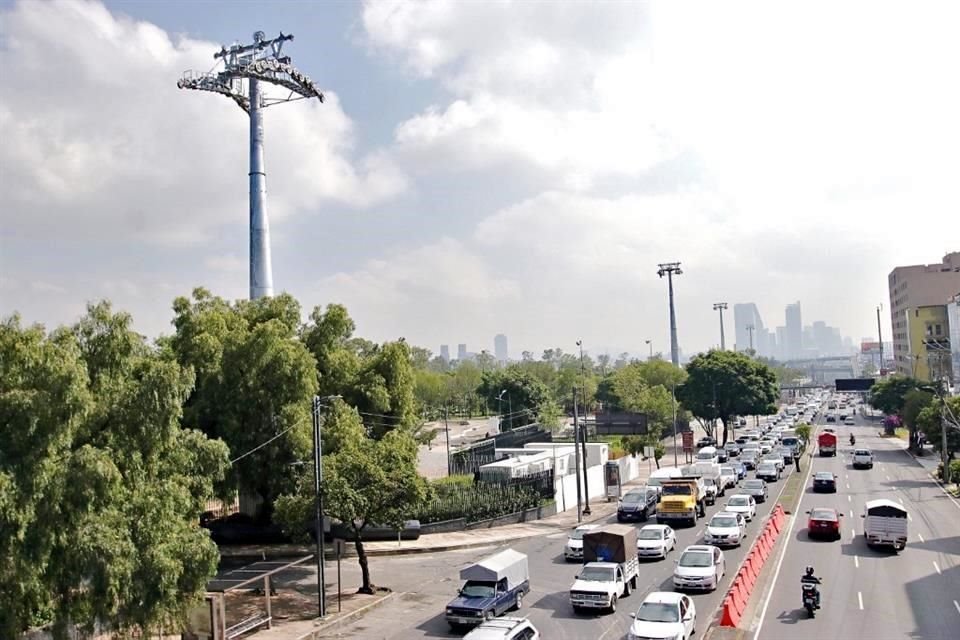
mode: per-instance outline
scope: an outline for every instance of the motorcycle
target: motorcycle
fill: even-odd
[[[811,619],[815,617],[815,610],[819,607],[817,603],[817,584],[810,582],[802,582],[802,599],[803,605]]]

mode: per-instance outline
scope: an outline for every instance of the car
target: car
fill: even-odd
[[[716,441],[713,437],[705,436],[699,440],[696,444],[696,449],[698,450],[705,447],[716,446]]]
[[[737,472],[737,478],[738,482],[746,476],[747,470],[745,466],[742,462],[738,460],[731,464]]]
[[[873,469],[873,457],[871,451],[865,448],[855,448],[853,455],[852,464],[854,469],[863,468]]]
[[[728,464],[721,465],[721,479],[724,484],[724,491],[728,488],[735,487],[739,482],[739,474],[735,466]]]
[[[728,458],[732,457],[736,457],[740,455],[741,448],[739,444],[735,442],[730,442],[725,445],[724,448],[728,455]]]
[[[836,430],[832,427],[825,427],[822,429],[824,432],[831,433],[836,433]]]
[[[652,558],[666,558],[667,554],[676,547],[676,536],[674,531],[670,526],[662,524],[652,524],[643,526],[637,533],[637,554],[639,559]]]
[[[840,530],[840,519],[843,515],[833,508],[818,507],[807,511],[808,519],[808,537],[813,538],[820,536],[825,536],[835,540],[840,539],[841,535]]]
[[[768,488],[766,482],[761,479],[750,479],[745,481],[740,490],[741,492],[752,496],[758,504],[765,502],[768,497]]]
[[[740,417],[738,422],[739,426],[745,426],[747,425],[747,421],[745,417]]]
[[[704,543],[716,546],[735,546],[739,547],[746,536],[746,520],[742,514],[731,512],[721,511],[714,515],[708,523],[704,531]]]
[[[727,450],[721,447],[716,449],[716,462],[721,463],[725,463],[729,459],[729,455]]]
[[[836,416],[832,414],[828,414],[826,417],[826,422],[829,423],[836,423]]]
[[[813,483],[813,492],[824,492],[837,493],[837,479],[836,475],[830,472],[818,472],[814,474]]]
[[[782,457],[784,464],[790,464],[793,462],[794,452],[793,448],[789,446],[781,446],[777,448],[776,453]]]
[[[633,620],[627,634],[627,640],[635,640],[653,638],[668,638],[672,640],[689,640],[696,630],[696,609],[693,600],[687,595],[674,592],[652,592],[646,596],[636,613],[630,615]]]
[[[725,574],[725,558],[722,550],[715,546],[709,545],[691,545],[686,547],[677,561],[673,576],[673,585],[676,590],[699,590],[712,591],[718,588],[720,580]]]
[[[646,521],[657,512],[659,493],[655,487],[642,487],[628,491],[618,502],[617,517],[618,522],[639,521]]]
[[[759,464],[755,473],[755,478],[770,482],[777,482],[780,478],[780,471],[774,462],[764,461]]]
[[[844,425],[849,426],[855,426],[856,424],[855,420],[851,417],[847,417],[844,421]]]
[[[746,470],[754,470],[758,461],[758,456],[753,452],[742,454],[740,461],[743,466]]]
[[[771,452],[773,445],[773,441],[761,439],[759,444],[761,455],[765,455]]]
[[[778,453],[772,452],[766,455],[761,458],[760,463],[769,462],[774,464],[777,468],[778,472],[782,472],[785,468],[785,463],[782,456]]]
[[[746,521],[752,521],[756,514],[756,500],[752,495],[744,493],[733,494],[728,500],[726,504],[722,511],[742,514]]]
[[[539,632],[527,618],[506,616],[485,621],[464,636],[464,640],[538,640],[542,637]]]
[[[569,534],[564,550],[564,558],[567,560],[573,560],[582,561],[583,557],[583,535],[587,532],[597,529],[602,525],[596,524],[585,524],[577,527]]]

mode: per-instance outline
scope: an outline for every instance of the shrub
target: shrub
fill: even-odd
[[[435,497],[420,505],[412,517],[425,524],[463,518],[468,522],[475,522],[499,517],[543,505],[543,499],[536,490],[529,487],[479,483],[465,486],[461,483],[450,483],[437,491]]]

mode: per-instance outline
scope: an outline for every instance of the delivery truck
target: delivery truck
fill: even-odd
[[[460,578],[463,582],[456,598],[447,605],[445,612],[446,620],[452,629],[475,625],[500,615],[511,609],[521,609],[523,596],[529,592],[530,588],[527,555],[511,549],[507,549],[461,569]]]
[[[586,609],[604,609],[615,612],[619,598],[629,596],[633,589],[638,588],[639,565],[637,553],[636,528],[628,525],[608,525],[599,529],[586,532],[583,537],[584,564],[570,590],[570,601],[574,612],[578,613]]]
[[[818,435],[818,442],[819,454],[821,457],[836,456],[837,448],[837,437],[835,433],[827,432],[823,432]]]

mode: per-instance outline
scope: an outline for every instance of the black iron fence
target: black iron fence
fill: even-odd
[[[450,483],[437,486],[435,497],[419,506],[412,516],[423,524],[462,519],[469,523],[501,517],[541,506],[545,501],[554,497],[553,473],[551,469],[517,478],[499,479],[481,478],[476,473],[472,483]]]

